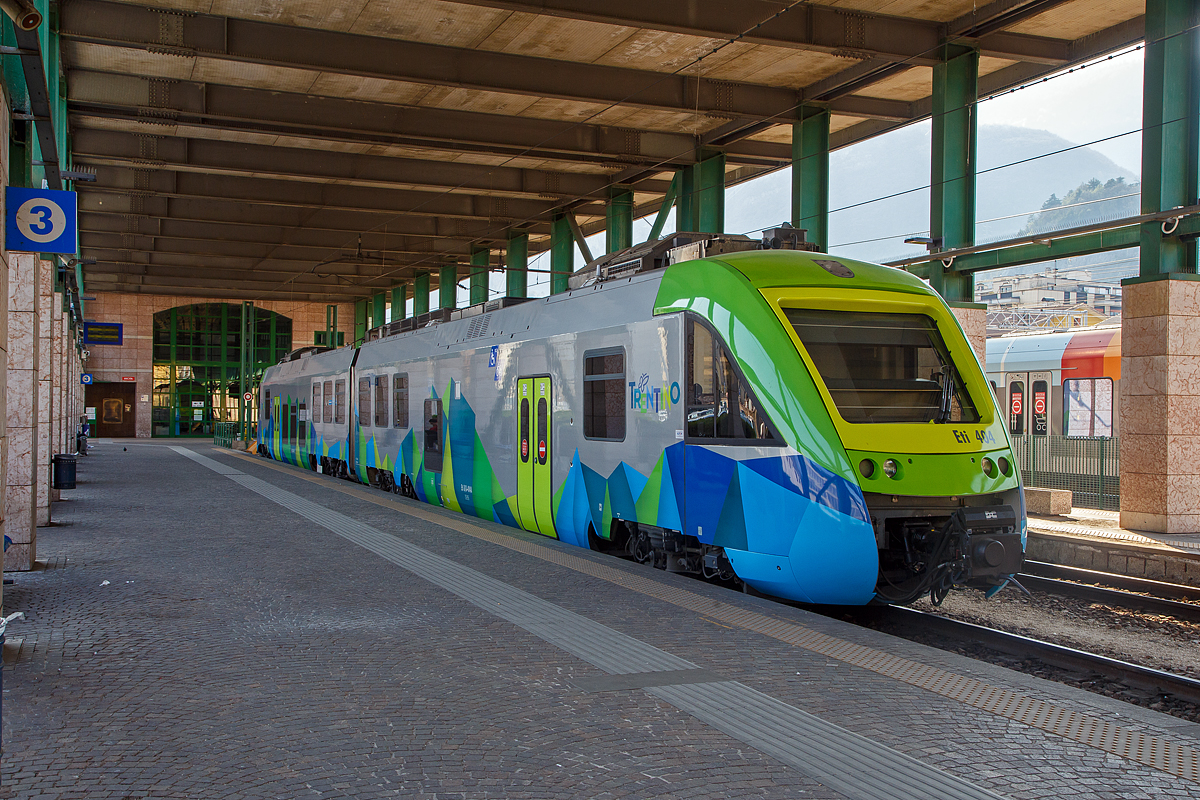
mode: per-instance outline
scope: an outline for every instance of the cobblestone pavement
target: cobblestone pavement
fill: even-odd
[[[57,526],[38,531],[43,570],[19,574],[4,593],[5,612],[24,611],[28,620],[11,625],[6,655],[0,796],[27,798],[268,798],[841,797],[836,792],[644,691],[580,692],[577,685],[604,672],[160,445],[100,445],[80,468],[80,487],[54,508]],[[405,501],[369,504],[329,479],[316,482],[197,446],[193,450],[631,636],[1007,797],[1200,797],[1198,785],[806,650],[793,647],[479,539],[404,512]],[[1198,746],[1197,728],[1150,712],[692,581],[570,548],[571,553],[730,603],[739,603],[841,637],[1110,719],[1126,727]]]

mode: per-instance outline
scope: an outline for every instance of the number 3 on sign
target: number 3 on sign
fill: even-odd
[[[66,224],[66,217],[62,208],[51,200],[43,198],[33,198],[24,202],[17,210],[16,219],[18,228],[25,237],[34,242],[43,243],[51,241],[61,236]]]

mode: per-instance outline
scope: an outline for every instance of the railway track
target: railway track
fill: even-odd
[[[1180,601],[1184,599],[1200,599],[1200,589],[1187,586],[1038,562],[1026,561],[1025,572],[1018,576],[1020,583],[1030,590],[1063,596],[1143,613],[1158,614],[1189,622],[1200,622],[1200,604]]]
[[[970,645],[977,645],[1012,656],[1036,659],[1042,663],[1070,671],[1094,674],[1142,691],[1168,696],[1200,706],[1200,680],[1147,667],[1032,638],[905,607],[888,606],[878,609],[876,619],[884,625],[887,632],[910,638],[933,636],[942,637]]]

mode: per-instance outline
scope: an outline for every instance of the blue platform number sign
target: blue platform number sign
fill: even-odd
[[[76,194],[69,191],[8,187],[6,191],[6,228],[5,245],[9,251],[67,254],[78,253],[78,234]]]
[[[89,385],[93,384],[94,380],[93,375],[89,373],[82,373],[80,376],[80,383],[83,385]]]

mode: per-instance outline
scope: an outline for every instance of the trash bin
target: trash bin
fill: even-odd
[[[77,457],[73,454],[56,454],[52,456],[53,474],[53,489],[76,489],[76,469]]]

